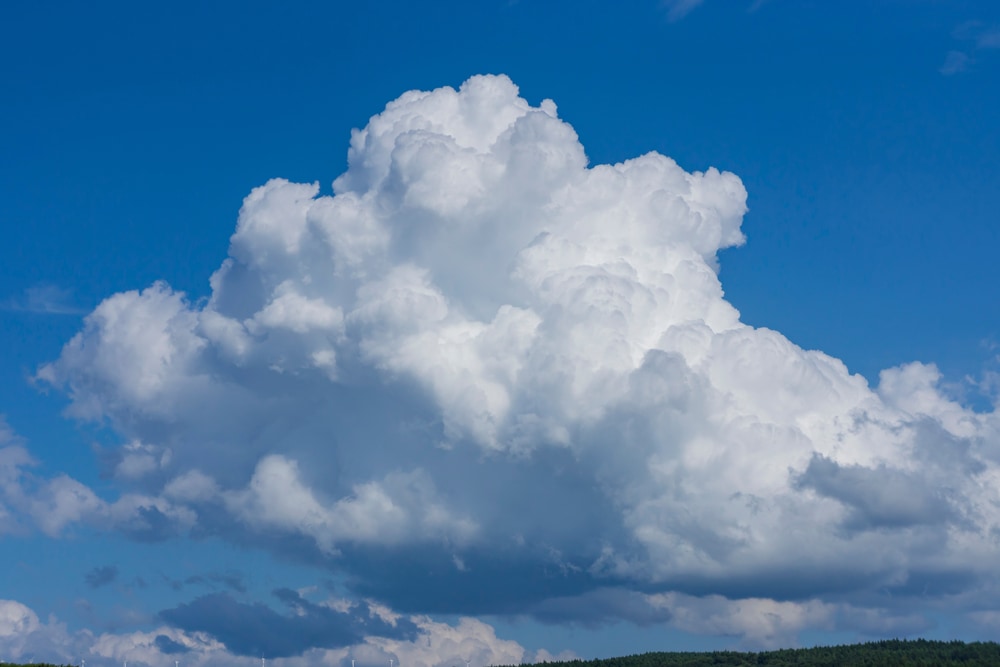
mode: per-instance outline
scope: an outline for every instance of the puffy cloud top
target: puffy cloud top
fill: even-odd
[[[725,297],[718,277],[717,252],[741,244],[747,194],[738,176],[716,169],[690,173],[655,152],[615,165],[589,165],[579,138],[548,99],[533,108],[505,76],[476,76],[457,89],[405,93],[352,135],[347,170],[322,197],[318,186],[275,179],[251,192],[243,204],[227,257],[211,279],[211,297],[195,304],[163,283],[111,296],[97,307],[57,360],[39,369],[38,378],[68,391],[71,415],[108,422],[132,446],[122,453],[119,480],[159,499],[162,515],[238,540],[298,554],[349,574],[355,586],[409,610],[531,612],[576,595],[621,586],[678,593],[642,604],[689,595],[750,596],[755,607],[813,619],[828,607],[786,608],[763,598],[799,599],[847,590],[901,590],[910,581],[975,571],[980,583],[996,579],[998,445],[996,412],[974,412],[946,396],[935,367],[916,363],[884,372],[876,389],[831,356],[802,349],[774,330],[747,327]],[[391,578],[418,562],[423,583]],[[497,572],[517,574],[501,592],[492,581]]]

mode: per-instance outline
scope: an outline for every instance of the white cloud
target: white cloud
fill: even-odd
[[[218,495],[219,491],[218,486],[212,478],[197,470],[190,470],[170,481],[164,488],[164,495],[168,498],[190,503],[210,501]]]
[[[471,618],[461,618],[456,625],[436,622],[426,617],[413,617],[420,632],[419,638],[411,642],[370,637],[365,644],[350,649],[349,655],[367,664],[379,664],[387,662],[386,658],[393,657],[396,663],[416,667],[437,667],[443,664],[460,667],[467,661],[475,665],[519,665],[528,655],[524,648],[515,641],[498,638],[493,627],[481,621]]]
[[[0,637],[6,638],[22,636],[37,630],[40,624],[37,616],[31,609],[20,603],[10,600],[0,600]]]
[[[769,648],[795,645],[798,632],[807,628],[833,629],[835,607],[815,600],[800,602],[781,602],[769,599],[754,598],[731,600],[718,596],[699,598],[675,594],[655,595],[652,604],[667,609],[671,612],[673,624],[680,629],[698,634],[739,636],[746,645],[758,648]]]
[[[55,663],[59,663],[73,659],[79,654],[76,650],[76,639],[67,632],[64,625],[52,619],[43,623],[32,609],[17,601],[11,600],[0,600],[0,655],[4,655],[4,661],[30,662],[34,660],[47,659]],[[87,633],[81,633],[80,637],[84,637]]]
[[[904,636],[927,630],[933,623],[910,610],[860,606],[842,602],[826,602],[817,598],[784,600],[762,597],[728,597],[717,595],[698,596],[674,592],[649,594],[606,587],[581,596],[549,599],[533,611],[541,620],[552,623],[573,619],[587,626],[594,626],[612,619],[624,619],[640,626],[667,624],[685,632],[734,638],[741,647],[754,650],[790,647],[798,644],[799,633],[805,630],[839,631],[855,633],[865,636]]]
[[[846,631],[866,636],[904,636],[925,631],[932,625],[930,621],[905,609],[896,611],[874,607],[860,607],[841,602],[830,603],[815,599],[784,601],[762,598],[729,599],[719,596],[697,597],[674,593],[649,595],[646,600],[651,607],[670,613],[672,624],[680,629],[697,634],[736,637],[744,648],[756,650],[797,646],[799,633],[804,630]]]
[[[357,541],[375,544],[395,544],[437,539],[460,543],[466,542],[475,534],[476,526],[470,520],[455,516],[436,500],[432,481],[421,470],[405,473],[390,473],[382,482],[369,482],[355,486],[352,495],[333,502],[321,502],[314,492],[303,483],[296,463],[278,455],[271,455],[260,461],[246,490],[225,493],[224,502],[234,515],[256,528],[267,527],[289,530],[308,536],[325,552],[334,552],[338,543],[345,541]]]
[[[59,537],[80,525],[103,530],[114,529],[123,531],[138,539],[156,540],[191,527],[197,518],[192,510],[172,503],[164,497],[125,492],[113,501],[106,501],[84,484],[62,473],[48,479],[29,472],[39,464],[0,416],[0,532],[22,532],[36,529],[50,537]],[[131,443],[123,447],[126,461],[137,452],[158,451],[154,448]],[[160,464],[170,459],[166,453],[160,451]]]
[[[20,477],[22,468],[31,465],[32,459],[20,439],[9,426],[4,417],[0,414],[0,535],[15,532],[20,529],[20,521],[17,511],[17,506],[21,499]]]
[[[656,152],[614,165],[588,165],[583,146],[549,101],[532,108],[507,77],[473,77],[460,88],[406,93],[352,135],[348,171],[335,181],[333,196],[318,196],[318,185],[272,180],[245,200],[227,258],[211,279],[211,297],[195,304],[163,283],[109,297],[86,318],[83,329],[37,376],[69,393],[73,417],[105,421],[126,441],[154,443],[172,456],[155,473],[120,477],[152,485],[123,508],[146,503],[178,525],[263,540],[267,533],[304,535],[334,567],[391,597],[389,582],[417,545],[450,585],[479,586],[481,605],[517,614],[538,602],[538,581],[527,576],[500,595],[488,578],[509,567],[547,578],[553,570],[586,590],[617,583],[705,594],[768,601],[744,605],[778,620],[745,629],[767,640],[822,621],[822,613],[784,604],[778,598],[815,599],[827,593],[906,587],[911,580],[971,572],[973,579],[997,579],[994,536],[1000,529],[997,412],[976,412],[949,397],[934,366],[916,363],[883,372],[876,388],[826,353],[803,350],[776,331],[746,326],[724,297],[716,253],[741,244],[747,194],[738,176],[713,169],[691,173]],[[71,506],[110,517],[115,513],[66,480],[41,494],[55,510],[52,531],[74,519]],[[455,595],[438,606],[457,613],[471,602]],[[738,626],[743,616],[727,611],[717,628]]]
[[[117,294],[103,301],[85,320],[85,329],[64,347],[62,361],[66,365],[86,365],[90,370],[86,378],[76,377],[84,383],[70,386],[72,401],[69,412],[72,416],[93,419],[114,412],[124,419],[133,408],[150,415],[169,415],[176,403],[177,397],[167,401],[166,391],[184,392],[191,383],[198,384],[198,377],[192,378],[188,373],[205,341],[192,332],[198,317],[189,310],[181,295],[174,292],[161,282],[139,293],[134,291]],[[38,378],[52,383],[58,380],[53,366],[45,366],[39,371]],[[102,404],[99,397],[112,398],[114,405]],[[92,334],[98,330],[101,335],[96,339]],[[93,350],[88,346],[97,343]]]
[[[165,450],[154,445],[137,441],[134,441],[125,445],[121,449],[121,457],[115,466],[114,473],[117,477],[132,480],[140,479],[169,465],[171,453],[169,449]]]

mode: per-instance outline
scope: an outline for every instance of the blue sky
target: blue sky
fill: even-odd
[[[998,638],[1000,422],[997,412],[1000,171],[1000,9],[988,2],[576,2],[526,0],[471,3],[183,3],[149,8],[127,3],[27,3],[6,8],[0,31],[3,136],[0,140],[0,374],[0,600],[0,658],[242,664],[260,653],[289,664],[516,662],[558,655],[607,656],[647,650],[807,645],[882,637]]]

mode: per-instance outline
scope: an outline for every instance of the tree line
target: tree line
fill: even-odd
[[[799,666],[804,667],[935,667],[961,665],[966,667],[983,666],[1000,666],[1000,644],[993,642],[936,641],[919,639],[915,640],[887,640],[848,645],[752,652],[726,651],[700,652],[660,652],[586,661],[581,660],[544,663],[546,667],[743,667],[758,666],[781,667]]]

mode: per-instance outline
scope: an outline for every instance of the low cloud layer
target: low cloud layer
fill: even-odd
[[[187,631],[166,625],[146,631],[94,634],[88,631],[71,632],[54,617],[43,623],[32,609],[15,600],[0,600],[0,651],[6,660],[25,662],[41,660],[75,663],[82,659],[104,664],[128,662],[143,665],[163,665],[178,660],[193,667],[235,667],[246,665],[251,647],[248,643],[259,638],[257,648],[274,650],[268,663],[277,667],[302,667],[348,663],[353,659],[360,665],[385,665],[389,660],[414,667],[435,667],[470,662],[476,666],[577,658],[569,652],[554,654],[545,650],[529,651],[516,642],[498,638],[491,626],[471,618],[462,618],[453,624],[435,622],[425,616],[403,618],[373,606],[368,616],[372,626],[398,627],[387,636],[363,636],[350,643],[341,643],[330,637],[345,639],[346,635],[330,632],[329,620],[346,612],[298,600],[309,608],[303,615],[281,616],[263,606],[243,605],[222,596],[206,602],[204,598],[190,606],[175,611],[179,616],[211,608],[222,617],[208,620],[217,626],[237,621],[250,624],[220,631],[233,647],[204,631]],[[252,624],[258,622],[275,623],[289,635],[280,635]],[[299,641],[302,632],[319,632],[312,647]]]
[[[247,656],[291,657],[301,654],[304,648],[344,648],[361,642],[368,636],[413,640],[417,634],[417,627],[408,619],[384,618],[376,613],[360,613],[351,606],[336,607],[311,603],[294,590],[280,589],[273,593],[292,613],[280,614],[261,603],[240,603],[226,593],[216,593],[203,596],[190,603],[160,612],[161,618],[179,629],[194,632],[204,632],[218,639],[234,654]]]
[[[109,459],[122,497],[104,501],[69,479],[23,482],[28,458],[13,444],[0,461],[7,507],[21,507],[49,535],[85,518],[148,541],[189,533],[261,548],[344,575],[352,591],[407,613],[533,614],[542,619],[589,622],[627,618],[773,641],[849,617],[865,627],[917,627],[906,592],[910,583],[965,582],[929,602],[981,614],[995,605],[1000,441],[996,411],[976,412],[948,396],[935,366],[915,363],[883,371],[875,386],[826,353],[801,349],[778,332],[744,325],[718,280],[718,251],[741,244],[747,193],[737,175],[712,169],[691,173],[655,152],[615,165],[590,165],[579,139],[549,99],[533,108],[505,76],[472,78],[459,88],[407,92],[352,134],[348,169],[323,196],[318,185],[274,179],[247,195],[226,258],[211,278],[210,298],[194,302],[162,282],[104,299],[55,361],[38,369],[38,381],[67,392],[70,417],[107,424],[126,444]],[[246,615],[220,592],[163,616],[182,630],[208,604]],[[200,630],[223,642],[226,629],[201,625]],[[603,611],[566,603],[589,599]]]
[[[197,516],[191,509],[175,504],[161,496],[124,491],[115,501],[106,501],[84,484],[64,474],[53,477],[45,477],[33,474],[32,470],[37,464],[25,445],[0,415],[0,534],[21,534],[35,529],[50,537],[59,537],[71,534],[74,528],[82,526],[104,530],[116,530],[137,541],[154,542],[174,537],[195,525]],[[94,580],[109,583],[107,568],[99,568],[92,573]]]

